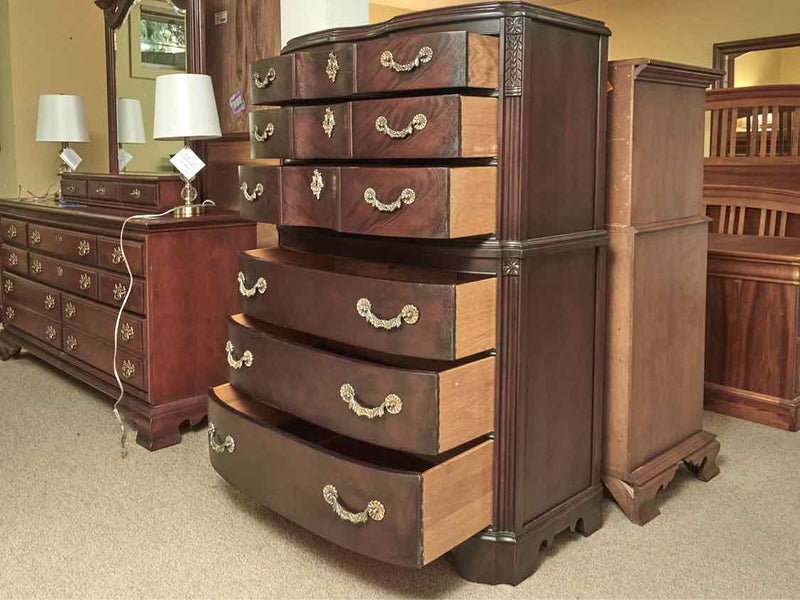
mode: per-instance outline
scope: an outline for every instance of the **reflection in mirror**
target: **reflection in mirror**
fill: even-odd
[[[774,48],[747,52],[735,57],[735,75],[732,87],[745,87],[765,85],[795,84],[800,82],[800,46],[781,48]]]
[[[155,80],[157,76],[174,73],[186,72],[187,58],[187,37],[185,0],[141,0],[134,3],[123,22],[115,32],[115,71],[117,106],[117,122],[120,172],[157,173],[176,172],[168,159],[182,148],[181,142],[169,141],[157,141],[153,139]],[[128,143],[136,146],[125,147]]]

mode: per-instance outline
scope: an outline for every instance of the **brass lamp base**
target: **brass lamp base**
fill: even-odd
[[[183,178],[185,184],[181,192],[181,198],[184,200],[184,204],[175,208],[173,215],[176,218],[188,218],[205,213],[207,207],[202,204],[193,204],[199,194],[192,184],[190,180]]]

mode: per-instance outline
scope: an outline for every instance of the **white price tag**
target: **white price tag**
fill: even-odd
[[[197,173],[205,167],[205,163],[188,147],[185,147],[169,160],[187,180],[192,180]]]
[[[130,162],[133,158],[133,155],[123,148],[118,148],[118,164],[119,170],[124,170],[125,168]]]
[[[68,165],[71,170],[74,172],[82,161],[82,159],[74,149],[70,148],[65,148],[59,155],[63,162]]]

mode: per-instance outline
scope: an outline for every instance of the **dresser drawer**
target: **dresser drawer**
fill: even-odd
[[[383,39],[361,42],[356,45],[357,85],[358,93],[443,88],[475,88],[496,89],[498,85],[498,38],[460,31],[398,34]]]
[[[292,158],[294,153],[293,144],[292,107],[274,109],[256,110],[249,112],[249,128],[251,155],[252,159],[275,158]]]
[[[349,44],[322,48],[311,52],[297,52],[289,55],[267,58],[251,63],[250,69],[251,87],[251,104],[256,105],[267,105],[299,99],[310,99],[333,98],[351,95],[354,91],[353,60],[353,46]]]
[[[113,343],[117,311],[88,300],[84,300],[74,296],[63,294],[62,299],[62,311],[63,323],[109,342]],[[119,340],[119,347],[134,352],[144,354],[146,346],[146,325],[145,320],[125,311],[120,321]]]
[[[118,187],[118,197],[121,202],[133,203],[147,205],[157,205],[157,186],[153,184],[131,183],[120,183]]]
[[[214,388],[209,404],[209,425],[210,459],[216,471],[233,486],[303,527],[341,546],[378,560],[405,567],[422,567],[491,524],[493,499],[493,441],[484,441],[459,453],[449,453],[433,459],[426,459],[351,440],[295,419],[236,393],[230,385]]]
[[[244,313],[265,322],[363,348],[393,354],[440,360],[456,360],[495,348],[496,282],[494,278],[461,275],[432,268],[409,267],[297,252],[278,248],[240,253],[240,291]]]
[[[98,237],[97,241],[99,258],[99,265],[106,269],[127,273],[118,239],[101,237]],[[134,275],[144,275],[144,245],[137,242],[124,242],[123,246],[125,251],[125,256]]]
[[[491,432],[494,427],[495,359],[490,357],[459,365],[429,361],[409,361],[400,368],[347,356],[341,347],[318,338],[265,325],[239,315],[230,318],[228,325],[228,345],[229,382],[246,395],[333,431],[380,446],[429,455],[439,454]]]
[[[27,224],[25,221],[10,219],[4,217],[0,222],[0,228],[2,231],[2,242],[23,247],[27,246]]]
[[[0,249],[0,258],[2,258],[2,268],[5,270],[24,275],[28,275],[28,252],[9,246],[3,245]]]
[[[117,201],[118,185],[116,182],[106,181],[90,181],[88,184],[88,198],[113,201]]]
[[[18,329],[36,338],[45,343],[57,348],[61,348],[61,324],[56,320],[48,318],[29,308],[16,303],[6,302],[4,306],[3,316],[5,326]]]
[[[129,287],[130,281],[127,276],[116,276],[105,273],[101,273],[100,278],[100,301],[115,306],[121,306]],[[146,313],[145,291],[145,287],[142,281],[134,279],[132,290],[125,309],[142,314]]]
[[[65,324],[63,330],[63,349],[67,354],[84,362],[101,371],[113,376],[114,348],[112,344],[103,342],[92,336]],[[147,390],[146,371],[146,365],[144,360],[132,354],[128,354],[120,347],[117,356],[117,367],[120,378],[123,382],[145,391]]]
[[[30,281],[24,278],[13,275],[9,273],[3,273],[2,290],[4,301],[18,303],[57,320],[61,311],[61,294],[50,288]]]
[[[97,270],[79,266],[60,260],[30,253],[30,277],[46,284],[87,297],[97,299],[99,290],[99,274]]]
[[[281,167],[253,165],[243,165],[238,167],[240,198],[240,213],[243,218],[254,221],[275,224],[281,224]]]
[[[97,265],[97,242],[94,236],[72,231],[30,223],[28,229],[29,246],[31,250],[53,254],[75,262]]]
[[[87,180],[75,179],[62,179],[61,186],[61,191],[64,196],[79,198],[86,198],[88,187]]]
[[[351,102],[330,105],[298,107],[253,111],[250,116],[251,157],[255,159],[268,158],[295,158],[302,159],[347,158],[352,157],[350,124]]]

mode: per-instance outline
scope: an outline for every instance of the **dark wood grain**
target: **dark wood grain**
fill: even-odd
[[[61,325],[58,320],[51,319],[21,304],[4,300],[3,324],[11,330],[19,330],[28,334],[48,345],[57,348],[61,348]]]
[[[133,285],[130,286],[128,275],[113,275],[104,272],[100,274],[99,283],[99,300],[104,303],[116,307],[120,307],[129,288],[132,290],[129,297],[126,305],[126,309],[136,313],[145,314],[147,309],[145,298],[146,298],[145,283],[139,279],[134,279]]]
[[[292,108],[260,110],[252,111],[249,116],[249,127],[251,158],[256,159],[291,157],[294,153],[294,141],[292,115]],[[274,129],[274,133],[260,142],[255,136],[255,132],[262,136],[270,124]]]
[[[63,290],[68,291],[88,298],[99,299],[99,271],[95,269],[44,256],[44,255],[31,253],[29,257],[30,264],[29,269],[31,278]],[[42,265],[39,271],[37,265]]]
[[[303,159],[320,158],[350,158],[353,154],[353,141],[351,133],[353,126],[352,108],[350,103],[297,107],[293,108],[294,153],[279,158],[298,158]],[[330,118],[328,111],[332,112],[334,125],[329,136],[322,125]]]
[[[2,279],[2,295],[5,302],[15,302],[32,309],[44,315],[57,318],[61,311],[61,294],[55,289],[35,283],[23,278],[4,271]]]
[[[51,227],[30,223],[28,229],[29,248],[33,251],[53,255],[57,257],[66,259],[72,262],[90,265],[96,265],[98,261],[96,237],[60,228]]]
[[[61,315],[64,323],[109,343],[113,343],[117,316],[117,311],[97,303],[67,294],[62,294]],[[119,347],[129,351],[142,354],[146,351],[147,337],[146,320],[125,311],[120,321]],[[128,326],[132,332],[127,336],[122,333]]]
[[[295,60],[297,78],[296,83],[296,98],[301,99],[334,98],[350,95],[355,89],[355,62],[353,45],[343,44],[317,48],[312,52],[299,52],[292,55]],[[332,81],[326,71],[330,59],[338,68]]]
[[[10,246],[3,245],[0,249],[0,258],[3,270],[5,270],[24,275],[28,275],[28,264],[29,260],[27,251]]]
[[[322,227],[337,230],[339,225],[340,169],[321,167],[299,167],[281,170],[281,217],[280,224],[300,226]],[[311,186],[316,174],[316,180],[324,186],[319,191],[319,198],[312,190]],[[275,196],[276,194],[270,190],[268,194]]]
[[[110,375],[114,373],[114,352],[113,345],[104,342],[91,335],[65,324],[63,328],[64,351],[70,355]],[[117,354],[116,366],[121,379],[124,383],[132,385],[142,390],[147,390],[147,370],[145,360],[135,355],[127,353],[121,346]],[[127,370],[132,366],[133,371]]]
[[[20,247],[27,247],[28,243],[27,222],[16,219],[2,218],[0,222],[0,228],[2,231],[2,243]]]
[[[114,271],[127,272],[125,263],[121,258],[122,255],[117,251],[120,247],[119,239],[115,238],[97,237],[97,243],[98,263],[100,267]],[[131,271],[135,275],[144,275],[144,245],[137,242],[124,242],[121,247],[124,248],[124,254]]]

